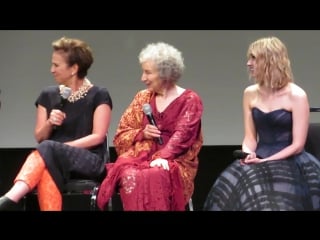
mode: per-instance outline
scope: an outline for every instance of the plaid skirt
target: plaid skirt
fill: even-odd
[[[205,201],[203,210],[208,211],[289,211],[320,210],[320,161],[312,155],[304,151],[304,152],[286,159],[280,160],[269,161],[257,164],[245,165],[241,165],[239,160],[234,161],[231,165],[228,166],[216,180],[209,192]]]

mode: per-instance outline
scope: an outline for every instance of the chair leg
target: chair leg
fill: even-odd
[[[192,198],[190,198],[188,203],[189,211],[194,211],[193,205]]]
[[[91,195],[90,204],[90,210],[93,211],[97,210],[97,203],[96,205],[98,191],[99,189],[99,187],[94,187],[94,188]],[[112,207],[112,199],[111,197],[108,203],[108,211],[112,211],[113,210]]]
[[[112,201],[112,197],[111,197],[108,202],[108,211],[112,211],[113,210]]]
[[[98,190],[98,189],[97,185],[96,188],[95,186],[93,190],[92,190],[90,202],[90,209],[91,211],[95,211],[96,209],[96,202]]]
[[[28,194],[26,194],[22,199],[23,207],[23,211],[27,211],[27,200]]]

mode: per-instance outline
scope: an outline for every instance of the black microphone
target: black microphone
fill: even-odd
[[[143,111],[146,115],[150,123],[151,124],[155,126],[157,126],[157,125],[154,118],[152,114],[152,109],[150,105],[150,104],[147,103],[143,105]],[[163,139],[162,141],[161,135],[158,139],[158,142],[161,146],[163,143]]]
[[[62,110],[67,101],[68,97],[70,96],[72,92],[71,88],[67,87],[64,86],[61,90],[60,93],[60,99],[55,108],[60,109],[58,110]],[[61,126],[54,125],[53,128],[55,130],[56,130]]]
[[[250,154],[241,150],[235,150],[233,153],[233,157],[236,159],[242,159],[247,158],[245,157],[249,155]],[[259,155],[255,156],[258,158],[263,158],[259,156]]]
[[[71,88],[67,87],[63,87],[61,91],[60,92],[60,98],[59,102],[56,107],[56,108],[61,110],[64,106],[72,92]]]

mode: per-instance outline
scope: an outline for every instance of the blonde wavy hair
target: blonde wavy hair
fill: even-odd
[[[286,47],[282,41],[276,37],[268,37],[259,39],[250,44],[248,49],[247,54],[248,59],[252,57],[256,59],[257,67],[257,73],[255,77],[255,82],[262,86],[274,89],[281,89],[289,83],[294,81],[290,61],[288,56],[288,52]]]

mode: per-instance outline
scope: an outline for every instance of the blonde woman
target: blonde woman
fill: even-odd
[[[266,37],[253,42],[249,47],[247,54],[248,59],[247,64],[249,75],[256,82],[244,90],[243,101],[244,129],[245,133],[242,145],[242,151],[248,154],[232,163],[217,179],[208,195],[203,210],[236,210],[240,211],[275,210],[320,210],[320,162],[312,155],[304,151],[304,147],[309,123],[309,108],[308,97],[303,89],[294,83],[293,76],[286,46],[277,37]]]

